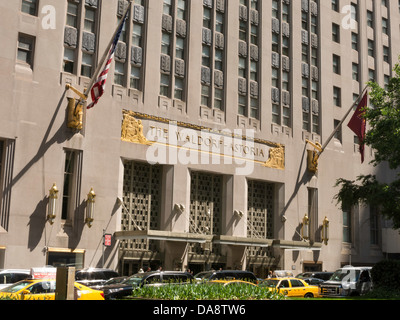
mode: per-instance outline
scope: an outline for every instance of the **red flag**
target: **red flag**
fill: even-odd
[[[364,141],[366,134],[366,121],[364,117],[365,110],[367,106],[368,102],[368,92],[366,92],[362,99],[359,103],[355,112],[348,125],[348,126],[357,136],[359,140],[361,157],[361,161],[363,164],[364,160],[364,150],[365,148]]]

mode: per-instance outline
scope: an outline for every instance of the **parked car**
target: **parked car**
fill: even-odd
[[[0,270],[0,290],[10,285],[19,281],[24,280],[30,277],[30,270],[28,269],[8,269],[4,270]]]
[[[102,287],[104,294],[106,300],[113,299],[118,299],[126,297],[132,295],[133,289],[137,287],[148,286],[159,286],[169,284],[186,284],[191,283],[195,280],[192,274],[187,272],[173,271],[154,271],[150,272],[137,273],[131,276],[122,282],[118,284],[114,284],[107,286]]]
[[[320,285],[320,295],[324,297],[331,297],[354,296],[362,295],[368,293],[372,288],[372,284],[371,271],[372,267],[360,267],[346,266],[341,268],[334,272],[334,273],[329,280]]]
[[[259,283],[257,278],[253,273],[249,271],[235,270],[210,270],[212,271],[207,271],[201,272],[195,275],[195,279],[198,281],[224,280],[241,280],[255,283]]]
[[[55,300],[56,282],[54,279],[40,279],[38,280],[23,280],[9,286],[1,290],[0,291],[0,298],[8,299],[31,300]],[[74,286],[75,286],[77,300],[104,300],[104,296],[102,291],[92,289],[76,282],[75,282]]]
[[[289,277],[283,278],[272,278],[264,280],[265,281],[259,285],[266,287],[270,290],[276,290],[286,296],[291,297],[300,297],[311,298],[319,296],[319,288],[316,286],[309,285],[304,281],[300,279]]]
[[[307,278],[316,278],[321,279],[325,281],[329,280],[330,278],[333,274],[333,272],[305,272],[297,275],[296,278],[304,279]]]
[[[123,276],[119,277],[111,278],[103,283],[104,284],[99,285],[91,286],[92,289],[101,290],[103,290],[103,287],[115,284],[117,284],[121,283],[129,277],[126,276]]]
[[[320,284],[325,282],[326,281],[318,278],[309,277],[311,278],[301,278],[301,280],[305,281],[307,284],[312,285],[319,286]]]
[[[90,287],[104,284],[106,281],[112,278],[119,277],[119,274],[115,271],[110,269],[100,268],[86,268],[80,270],[76,272],[75,277],[76,282],[80,283],[86,286]]]

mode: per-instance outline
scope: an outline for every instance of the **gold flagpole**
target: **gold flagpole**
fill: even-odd
[[[340,130],[344,122],[356,105],[357,106],[361,101],[368,89],[367,85],[363,90],[361,95],[358,98],[352,105],[343,118],[328,138],[326,142],[322,145],[319,143],[314,143],[306,139],[306,143],[310,144],[312,146],[317,150],[315,151],[309,151],[308,154],[308,167],[309,171],[316,173],[318,169],[318,162],[319,158],[321,155],[325,150],[338,131]]]
[[[102,57],[98,66],[94,73],[94,75],[91,80],[91,81],[88,86],[85,90],[84,94],[87,98],[94,84],[97,80],[99,74],[102,69],[106,59],[107,59],[111,46],[113,43],[118,31],[122,25],[125,21],[127,14],[130,10],[132,5],[132,0],[129,0],[129,4],[127,8],[122,17],[123,17],[120,22],[113,35]]]
[[[73,98],[68,98],[68,112],[67,127],[68,127],[74,130],[81,130],[83,127],[83,110],[87,100],[89,94],[94,84],[98,79],[99,74],[101,71],[110,51],[110,49],[118,32],[122,25],[126,21],[127,13],[131,10],[132,4],[132,0],[129,0],[129,4],[123,15],[123,17],[117,27],[101,59],[87,88],[85,88],[83,93],[69,84],[65,85],[65,89],[73,91],[75,94],[79,96],[79,100],[77,101]]]

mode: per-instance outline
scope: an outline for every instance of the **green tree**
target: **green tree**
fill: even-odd
[[[335,197],[342,208],[347,208],[359,204],[364,204],[379,208],[382,215],[387,218],[392,220],[394,225],[394,229],[400,229],[400,175],[398,169],[400,165],[400,66],[398,63],[394,69],[394,77],[390,79],[389,83],[386,88],[382,88],[376,82],[369,82],[368,84],[370,91],[370,101],[369,106],[365,111],[365,117],[369,128],[366,134],[365,144],[371,147],[375,152],[375,158],[370,162],[375,166],[385,162],[393,172],[393,181],[389,183],[382,183],[373,175],[360,175],[356,180],[352,181],[344,179],[338,179],[335,186],[341,188]]]

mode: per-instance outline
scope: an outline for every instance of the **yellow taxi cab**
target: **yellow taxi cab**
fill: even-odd
[[[300,279],[289,277],[283,278],[273,278],[265,279],[261,286],[266,287],[271,290],[276,290],[284,295],[288,297],[300,297],[311,298],[319,296],[319,290],[318,286],[309,285],[304,281]]]
[[[0,290],[0,299],[4,298],[6,299],[29,300],[55,300],[56,282],[54,279],[39,279],[35,280],[26,280],[20,281],[12,285]],[[104,300],[104,295],[102,291],[92,289],[76,282],[74,283],[75,291],[75,295],[78,300]]]

